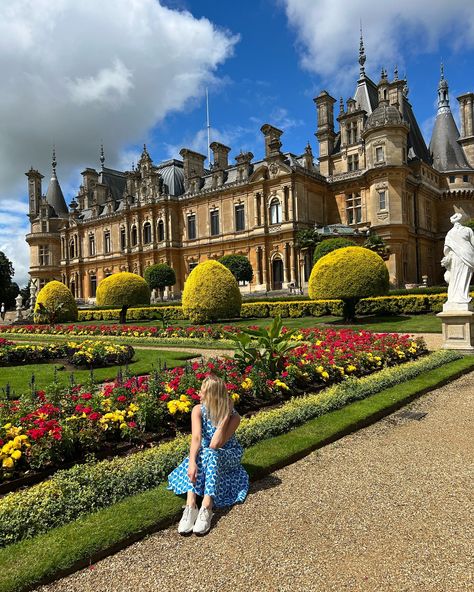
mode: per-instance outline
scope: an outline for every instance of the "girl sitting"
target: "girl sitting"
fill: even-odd
[[[236,439],[235,432],[240,422],[240,417],[233,407],[233,401],[229,395],[223,380],[212,374],[204,379],[200,393],[201,404],[194,407],[191,417],[192,423],[192,437],[189,456],[168,476],[168,489],[173,490],[178,496],[187,492],[187,502],[177,530],[183,535],[193,532],[198,535],[204,535],[209,531],[214,507],[218,508],[244,501],[248,492],[249,480],[248,475],[241,465],[243,449]],[[203,496],[201,508],[197,508],[196,495]]]

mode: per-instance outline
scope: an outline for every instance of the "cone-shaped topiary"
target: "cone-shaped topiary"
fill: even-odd
[[[96,294],[96,302],[98,306],[105,306],[109,305],[118,306],[131,306],[150,303],[150,290],[146,281],[140,276],[136,274],[127,272],[121,272],[111,275],[105,278],[99,283]]]
[[[34,312],[34,321],[37,323],[47,323],[51,324],[72,321],[76,321],[78,317],[78,312],[75,300],[69,288],[61,282],[54,280],[46,284],[39,292],[37,296]]]
[[[199,323],[239,317],[242,300],[237,281],[229,269],[217,261],[209,260],[200,264],[193,269],[186,281],[183,292],[182,299],[183,312],[192,322]]]
[[[309,295],[311,299],[342,299],[344,303],[344,316],[346,320],[353,320],[355,313],[355,305],[360,298],[383,295],[387,293],[389,288],[389,276],[387,268],[382,258],[376,253],[363,247],[354,246],[335,250],[321,258],[314,266],[309,279]]]

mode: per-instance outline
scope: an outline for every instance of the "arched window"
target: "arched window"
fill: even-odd
[[[281,204],[278,198],[273,198],[270,204],[270,223],[272,224],[276,224],[281,223],[282,219],[282,211]]]
[[[70,258],[74,258],[75,256],[75,246],[74,239],[71,239],[69,245],[69,254]]]
[[[150,222],[146,222],[143,227],[143,242],[144,244],[148,244],[152,242],[151,227],[151,226]]]
[[[136,246],[138,241],[138,238],[137,227],[134,225],[131,230],[131,240],[132,246]]]
[[[163,219],[158,222],[158,241],[160,242],[165,240],[164,225]]]

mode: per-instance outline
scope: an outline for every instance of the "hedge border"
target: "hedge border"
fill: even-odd
[[[243,302],[241,309],[241,318],[266,318],[278,315],[284,318],[292,317],[297,318],[308,316],[342,315],[342,300],[283,300],[275,301],[263,299],[257,302]],[[423,314],[433,312],[440,312],[447,297],[447,293],[438,293],[434,294],[412,294],[374,297],[361,299],[358,304],[356,310],[357,314]],[[131,321],[150,320],[156,318],[156,312],[167,313],[169,320],[185,320],[186,317],[181,306],[174,305],[155,307],[151,306],[130,308],[127,315],[127,320]],[[114,309],[100,310],[89,309],[79,310],[78,321],[103,321],[119,319],[120,309]]]
[[[0,550],[0,563],[4,566],[0,573],[0,592],[25,592],[86,567],[144,537],[171,524],[180,513],[181,501],[162,485],[149,491],[133,496],[103,510],[83,517],[76,521],[34,538],[25,540]],[[301,458],[313,451],[377,421],[431,390],[437,388],[474,369],[474,357],[466,356],[436,368],[427,373],[405,382],[403,391],[396,385],[371,396],[309,421],[288,433],[262,441],[245,452],[244,463],[253,481],[262,478],[277,469]],[[122,524],[113,521],[113,517],[125,513],[138,521],[135,527],[122,528]],[[50,564],[42,569],[42,574],[38,573],[37,563],[46,557]],[[76,545],[74,561],[65,556],[66,548],[71,555],[71,542]],[[105,541],[115,524],[114,542]],[[86,542],[78,534],[83,530],[87,532]],[[293,450],[291,454],[284,452],[289,448]],[[95,538],[90,535],[92,530]]]

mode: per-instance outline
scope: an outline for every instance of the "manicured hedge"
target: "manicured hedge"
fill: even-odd
[[[136,274],[128,272],[121,272],[110,275],[101,280],[97,288],[97,304],[102,306],[106,305],[127,306],[145,304],[150,304],[150,290],[146,281],[140,276]]]
[[[59,281],[54,280],[49,282],[39,291],[36,302],[34,312],[34,316],[35,322],[61,322],[76,321],[78,318],[78,311],[76,302],[69,288]]]
[[[190,436],[180,436],[172,441],[124,458],[116,458],[92,464],[76,465],[70,469],[57,472],[48,480],[32,487],[9,494],[0,499],[0,545],[4,546],[47,531],[52,528],[69,522],[80,516],[110,505],[126,497],[149,489],[159,484],[187,453]],[[441,350],[415,361],[399,366],[384,369],[373,375],[358,379],[351,378],[318,393],[292,399],[277,409],[260,412],[249,419],[243,419],[236,435],[244,447],[288,431],[310,419],[340,408],[353,401],[363,399],[381,390],[401,383],[432,369],[462,357],[459,353]]]
[[[244,318],[270,318],[279,315],[283,318],[297,318],[311,316],[317,317],[329,315],[342,316],[342,300],[292,300],[290,301],[261,301],[242,304],[240,316]],[[441,311],[443,304],[447,298],[447,293],[442,294],[422,294],[395,296],[385,296],[361,299],[357,305],[356,309],[357,315],[423,314]],[[170,320],[182,320],[186,319],[181,306],[169,306],[134,308],[128,310],[127,319],[137,321],[157,318],[157,312],[162,313]],[[120,309],[98,310],[91,309],[89,310],[79,310],[79,321],[119,320]]]

